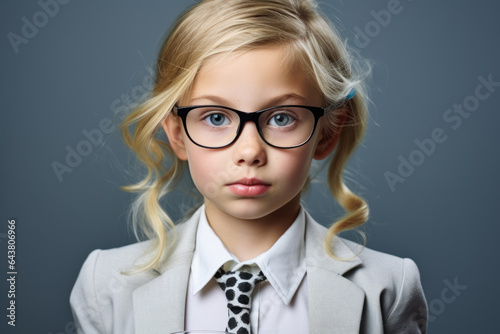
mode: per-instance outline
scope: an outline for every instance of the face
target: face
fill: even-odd
[[[241,219],[257,219],[283,211],[296,213],[300,204],[300,192],[307,178],[311,162],[314,157],[323,157],[331,145],[321,144],[320,123],[310,141],[301,147],[290,149],[280,149],[269,146],[262,140],[254,123],[247,122],[237,140],[228,147],[213,149],[202,148],[191,142],[185,132],[179,117],[170,114],[164,126],[172,146],[180,159],[187,160],[192,178],[196,186],[204,197],[207,212],[215,212]],[[281,47],[256,49],[235,57],[216,56],[206,61],[199,71],[188,94],[179,101],[178,106],[209,105],[220,105],[237,109],[246,112],[253,112],[273,106],[290,104],[322,107],[322,96],[312,81],[300,71],[281,64],[284,55]]]

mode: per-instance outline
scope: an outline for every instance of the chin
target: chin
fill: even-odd
[[[278,212],[286,206],[286,203],[282,205],[277,204],[269,205],[273,201],[270,199],[242,199],[228,205],[224,205],[226,213],[236,218],[241,219],[253,220],[262,218]]]

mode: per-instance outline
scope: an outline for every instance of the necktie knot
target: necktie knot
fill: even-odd
[[[251,306],[252,294],[256,284],[266,280],[266,278],[262,271],[256,275],[250,273],[239,271],[224,271],[221,267],[214,276],[214,277],[219,285],[225,293],[227,301],[228,313],[229,318],[227,331],[233,333],[250,333],[250,319],[249,315]]]

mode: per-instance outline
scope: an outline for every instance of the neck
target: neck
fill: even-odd
[[[259,218],[253,219],[243,219],[232,216],[216,207],[213,203],[205,200],[205,210],[209,224],[229,252],[236,256],[241,261],[246,261],[254,258],[270,249],[274,244],[292,224],[298,215],[300,208],[300,193],[296,198],[277,210],[269,214]]]

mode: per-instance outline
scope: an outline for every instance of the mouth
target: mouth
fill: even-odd
[[[254,178],[244,178],[237,181],[228,184],[229,190],[235,194],[235,195],[248,197],[264,195],[268,190],[271,185],[268,183],[258,179]]]
[[[229,184],[227,185],[232,185],[236,184],[248,186],[260,185],[264,185],[269,186],[270,184],[256,178],[243,178],[239,180]]]

